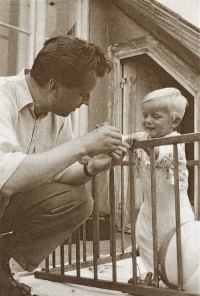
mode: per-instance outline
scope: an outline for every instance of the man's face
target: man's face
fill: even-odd
[[[81,104],[89,105],[90,101],[90,94],[92,90],[93,90],[97,83],[98,78],[95,72],[91,70],[85,78],[85,82],[81,87],[77,87],[72,89],[69,89],[65,86],[59,83],[58,92],[57,90],[56,94],[51,102],[50,106],[49,111],[60,116],[67,117],[73,110],[74,112],[76,108],[80,108]]]

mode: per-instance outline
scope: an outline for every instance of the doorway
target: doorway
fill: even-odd
[[[121,60],[122,66],[122,75],[125,79],[126,82],[123,89],[122,110],[122,121],[123,133],[126,134],[142,131],[140,103],[143,97],[150,92],[157,89],[168,87],[174,87],[180,90],[183,96],[187,97],[188,105],[184,117],[177,131],[183,134],[194,133],[194,97],[174,78],[152,59],[146,54],[135,56]],[[189,175],[189,184],[188,193],[191,204],[194,203],[194,167],[188,167]],[[186,159],[189,160],[194,159],[194,144],[186,144]]]

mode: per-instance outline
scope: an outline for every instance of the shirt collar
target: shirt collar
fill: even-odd
[[[24,68],[17,76],[18,79],[17,80],[16,94],[17,100],[18,111],[20,111],[26,106],[27,106],[31,114],[35,119],[36,117],[34,113],[34,102],[29,89],[25,76],[27,74],[30,72],[30,69]],[[47,113],[43,113],[45,114],[41,114],[38,118],[43,118],[47,116]]]
[[[26,81],[25,74],[27,74],[30,70],[24,68],[17,76],[17,81],[16,94],[18,111],[22,110],[25,106],[29,105],[29,109],[34,110],[34,103],[28,87],[28,85]]]

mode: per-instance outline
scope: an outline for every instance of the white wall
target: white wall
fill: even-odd
[[[155,0],[170,9],[181,16],[182,18],[199,28],[200,28],[200,0]]]

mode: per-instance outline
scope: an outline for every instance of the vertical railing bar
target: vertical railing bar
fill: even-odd
[[[110,176],[110,170],[109,172],[109,204],[110,214],[109,212],[110,218],[110,256],[112,256],[112,249],[113,243],[112,228],[112,215],[111,210],[112,206],[111,202],[112,202],[110,191],[111,190],[110,188],[111,184],[110,186],[110,179],[111,181]]]
[[[49,271],[49,257],[47,257],[45,261],[45,272],[48,273]]]
[[[60,266],[61,274],[62,275],[64,275],[64,271],[65,273],[64,268],[64,244],[61,244],[60,247],[60,258],[61,266],[60,264],[61,268]]]
[[[197,160],[197,164],[198,165],[194,166],[195,177],[194,178],[194,216],[196,221],[200,220],[200,142],[198,141],[194,144],[196,145],[195,148],[195,160]]]
[[[53,251],[52,256],[52,263],[54,269],[56,266],[56,253],[57,252]]]
[[[196,204],[197,202],[196,209],[197,207],[196,212],[196,218],[199,222],[200,220],[200,141],[198,141],[198,189],[197,200]]]
[[[111,210],[110,208],[111,218],[111,227],[112,247],[112,272],[113,282],[115,282],[117,281],[116,264],[116,235],[115,216],[115,196],[114,177],[114,167],[110,167],[109,176],[109,184],[110,198],[110,202]]]
[[[175,202],[176,222],[176,233],[177,253],[177,262],[178,282],[178,290],[181,291],[183,290],[183,274],[182,257],[181,238],[181,227],[180,208],[180,202],[179,183],[178,163],[178,149],[177,144],[173,144],[173,154],[174,174],[175,194]]]
[[[122,164],[121,169],[121,250],[122,254],[124,254],[125,246],[125,237],[124,233],[125,229],[125,207],[124,190],[124,167]]]
[[[100,242],[99,244],[100,236],[100,226],[99,221],[100,221],[99,204],[99,177],[98,175],[95,179],[96,186],[95,188],[96,194],[95,192],[96,200],[96,223],[95,221],[96,225],[96,242],[97,254],[97,258],[99,258],[100,254]]]
[[[134,150],[130,149],[129,152],[129,170],[130,190],[130,202],[131,222],[131,234],[132,254],[132,261],[133,283],[136,284],[137,284],[137,266],[136,257],[137,253],[136,246],[136,235],[135,224],[136,220],[135,213],[135,170],[134,166],[136,161],[136,153]]]
[[[70,237],[68,239],[68,257],[69,265],[73,264],[72,263],[72,235],[70,235]]]
[[[92,196],[94,200],[94,206],[92,216],[93,234],[93,258],[94,276],[94,280],[97,280],[98,278],[98,261],[97,261],[99,257],[99,233],[97,230],[99,227],[99,213],[98,206],[99,208],[98,201],[98,195],[96,189],[96,182],[98,177],[93,177],[92,180]]]
[[[76,231],[76,263],[77,277],[80,277],[80,229],[79,227]]]
[[[83,260],[85,263],[87,259],[86,252],[86,222],[82,225],[82,229],[83,241]]]
[[[155,151],[154,147],[150,147],[150,158],[151,178],[151,192],[152,212],[152,224],[153,244],[153,256],[154,272],[153,285],[157,287],[159,286],[159,280],[158,261],[158,242],[157,223],[157,208],[156,189],[156,181],[155,162]]]

